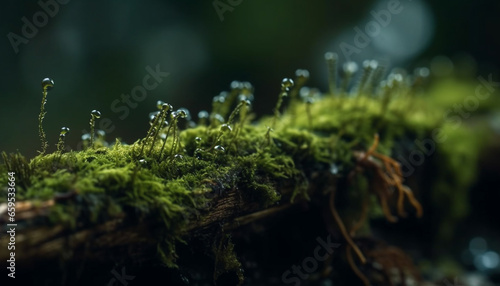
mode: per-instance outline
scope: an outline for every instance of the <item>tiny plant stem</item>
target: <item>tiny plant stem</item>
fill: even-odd
[[[327,63],[328,71],[328,75],[329,91],[331,95],[335,95],[337,87],[336,80],[337,82],[337,65],[338,55],[334,53],[329,52],[325,54],[325,59]]]
[[[154,129],[159,119],[159,115],[158,115],[154,118],[153,122],[150,127],[146,135],[146,139],[145,137],[141,142],[142,144],[140,154],[139,156],[142,157],[144,150],[146,144],[149,139],[154,131]]]
[[[240,110],[244,103],[242,102],[240,102],[231,113],[228,119],[227,123],[228,125],[231,124],[234,119],[234,118],[240,111]]]
[[[251,105],[248,103],[243,105],[240,112],[240,122],[236,126],[233,137],[229,145],[230,146],[232,146],[239,134],[242,128],[244,127],[246,119],[248,112],[248,107]]]
[[[162,111],[159,115],[158,114],[159,120],[155,121],[152,126],[153,128],[152,127],[151,137],[153,141],[148,152],[148,156],[150,156],[154,147],[156,140],[161,129],[163,123],[166,118],[166,112]]]
[[[45,106],[47,95],[47,91],[45,88],[42,93],[42,99],[40,112],[39,117],[39,134],[41,141],[41,148],[40,154],[44,155],[46,151],[48,146],[48,143],[46,139],[46,135],[43,129],[43,120],[45,116],[46,112],[45,111]]]
[[[223,128],[222,126],[227,126],[225,127],[230,128],[229,125],[225,124],[224,123],[221,127],[221,129],[220,129],[218,134],[211,147],[205,151],[209,151],[213,150],[218,143],[222,137],[224,133]]]
[[[306,100],[306,113],[307,113],[309,129],[312,129],[312,118],[311,109],[312,101],[310,98],[307,102]]]
[[[95,133],[95,119],[92,115],[91,117],[90,124],[90,142],[90,147],[92,148],[94,147]]]
[[[176,125],[176,120],[174,117],[174,121],[173,119],[172,124],[170,124],[167,130],[165,139],[164,140],[162,147],[160,151],[159,156],[160,160],[162,159],[162,155],[170,133],[172,126],[172,125]]]
[[[90,147],[92,148],[94,147],[95,137],[95,127],[96,119],[97,119],[101,117],[101,113],[100,112],[96,110],[92,110],[91,114],[90,125],[90,131],[91,135],[90,140]]]
[[[176,146],[177,146],[177,142],[179,138],[177,137],[179,137],[177,133],[177,119],[175,119],[173,123],[174,124],[173,131],[173,136],[174,136],[171,149],[170,154],[169,154],[172,159],[175,154]]]
[[[279,111],[281,107],[283,101],[283,97],[287,96],[286,95],[286,92],[282,91],[278,99],[277,104],[274,110],[274,116],[271,123],[271,128],[274,128],[277,120],[278,119],[280,115],[280,111]]]

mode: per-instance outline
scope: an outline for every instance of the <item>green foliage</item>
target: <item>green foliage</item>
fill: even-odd
[[[111,145],[94,142],[84,150],[43,154],[29,160],[18,154],[2,154],[4,162],[0,167],[1,172],[15,172],[17,180],[17,198],[38,203],[74,193],[80,202],[56,199],[49,216],[51,222],[75,228],[81,223],[96,224],[124,213],[130,217],[162,225],[162,230],[157,233],[158,253],[168,266],[175,267],[175,243],[181,241],[185,226],[192,220],[209,214],[211,204],[206,204],[230,191],[240,191],[247,202],[256,202],[262,207],[269,207],[282,200],[310,199],[307,192],[314,172],[330,172],[339,178],[347,176],[357,164],[353,151],[366,151],[372,143],[374,134],[378,133],[382,141],[377,151],[390,156],[397,150],[416,147],[406,143],[416,139],[431,138],[433,130],[440,128],[453,131],[449,133],[450,140],[438,144],[433,160],[439,162],[439,173],[436,177],[432,197],[439,202],[446,201],[450,212],[463,214],[466,209],[467,188],[474,178],[474,169],[481,140],[475,140],[465,125],[455,130],[442,117],[444,106],[432,104],[437,96],[433,90],[444,92],[439,85],[425,94],[412,94],[407,90],[395,89],[384,95],[384,90],[361,93],[350,97],[345,90],[335,95],[307,94],[315,100],[293,100],[278,119],[268,118],[252,123],[246,121],[249,109],[245,96],[239,104],[234,102],[238,93],[249,95],[249,87],[236,87],[219,107],[216,103],[209,123],[182,130],[177,125],[189,123],[188,115],[164,107],[154,119],[146,137],[130,145],[117,141]],[[370,180],[360,178],[356,188],[352,188],[352,200],[367,195],[365,189]],[[239,267],[230,254],[233,249],[229,241],[223,260],[231,260],[230,267]],[[217,107],[224,115],[230,127],[217,120]],[[373,207],[371,217],[382,216],[381,210]],[[362,206],[355,203],[349,213],[356,214]],[[0,193],[0,202],[4,202],[7,197],[3,189]],[[283,198],[282,192],[290,188],[290,194]],[[169,127],[164,125],[164,119],[171,118]],[[5,176],[0,176],[0,185],[5,185]],[[237,110],[231,115],[227,115],[235,105]],[[452,93],[459,92],[450,87],[446,92]],[[388,96],[389,101],[380,100]],[[274,130],[267,129],[274,124]]]

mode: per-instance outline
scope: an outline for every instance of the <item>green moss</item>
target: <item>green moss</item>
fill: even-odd
[[[222,275],[226,273],[235,273],[239,283],[236,285],[240,285],[244,282],[243,272],[241,264],[236,255],[233,244],[229,235],[223,235],[218,244],[213,246],[213,250],[215,258],[214,282]]]
[[[142,139],[128,146],[117,141],[108,148],[98,140],[94,146],[81,151],[40,155],[29,161],[19,154],[3,156],[5,162],[0,168],[1,172],[14,171],[18,179],[17,198],[23,200],[43,201],[74,192],[79,199],[78,204],[70,200],[56,200],[49,217],[52,224],[60,223],[76,229],[80,223],[96,224],[123,213],[130,217],[162,225],[157,235],[159,257],[170,267],[175,267],[175,244],[182,241],[183,230],[190,220],[209,215],[209,202],[230,191],[240,191],[246,201],[258,203],[262,208],[271,206],[282,200],[310,199],[308,193],[314,173],[329,173],[340,178],[346,177],[357,165],[352,151],[365,151],[371,146],[375,133],[379,134],[381,140],[378,152],[391,156],[397,151],[415,148],[413,140],[431,138],[434,130],[440,127],[447,132],[448,140],[438,144],[433,159],[440,163],[432,192],[433,200],[441,206],[446,205],[453,219],[463,216],[467,209],[467,188],[473,180],[478,151],[483,141],[469,133],[465,126],[455,128],[443,119],[444,105],[435,104],[436,93],[454,93],[460,91],[461,86],[450,86],[446,83],[447,89],[437,86],[426,95],[411,95],[392,94],[388,105],[377,95],[372,94],[355,97],[325,95],[312,104],[294,101],[277,121],[273,131],[267,130],[273,119],[265,118],[252,124],[235,120],[232,132],[221,130],[220,124],[202,125],[177,132],[172,128],[167,139]],[[343,208],[346,216],[358,218],[364,198],[368,195],[369,176],[357,175],[356,184],[348,189],[350,208]],[[230,241],[229,240],[223,250],[219,248],[216,255],[221,269],[240,269]],[[372,195],[368,200],[371,206],[370,217],[382,217],[382,212]],[[281,192],[286,189],[292,190],[285,198]],[[4,192],[0,197],[0,203],[7,197]],[[1,176],[0,184],[5,185],[5,179]],[[215,146],[224,146],[223,152]]]

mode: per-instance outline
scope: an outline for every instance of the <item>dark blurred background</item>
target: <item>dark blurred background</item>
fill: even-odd
[[[194,117],[202,109],[210,109],[212,97],[227,89],[232,80],[250,81],[255,87],[254,110],[259,116],[272,113],[283,77],[292,77],[297,68],[308,69],[312,75],[308,85],[327,90],[327,71],[323,56],[326,51],[337,51],[341,62],[352,60],[377,59],[390,66],[412,68],[418,65],[428,65],[435,56],[442,55],[455,59],[475,59],[474,72],[486,74],[500,65],[500,0],[461,1],[457,0],[428,1],[406,0],[395,1],[349,0],[321,1],[264,0],[176,1],[146,0],[141,1],[53,0],[32,1],[22,0],[5,0],[0,9],[0,87],[0,151],[21,152],[29,157],[35,156],[40,148],[37,126],[42,96],[41,79],[51,77],[55,82],[55,88],[49,92],[44,125],[52,152],[55,148],[60,128],[64,126],[72,128],[66,142],[75,150],[83,132],[89,132],[90,111],[96,109],[102,112],[101,122],[107,122],[107,140],[112,141],[118,137],[130,143],[145,135],[148,126],[148,114],[156,109],[156,100],[164,100],[176,108],[187,107]],[[492,168],[483,168],[472,199],[474,217],[465,225],[461,237],[470,242],[470,252],[484,254],[489,247],[481,236],[488,225],[470,233],[470,226],[497,216],[497,203],[488,195],[498,191],[497,156],[492,155]],[[140,102],[133,100],[129,115],[125,116],[122,96],[142,86],[144,77],[148,75],[147,66],[170,74]],[[477,264],[469,252],[461,261],[480,271],[486,262],[499,270],[499,255],[483,256]],[[384,20],[376,26],[369,24],[378,18]],[[371,32],[371,36],[360,36],[358,31]],[[389,6],[400,12],[387,14]],[[490,208],[483,207],[490,200]]]
[[[11,152],[18,151],[33,157],[40,146],[37,128],[37,119],[40,107],[42,77],[52,77],[56,87],[49,93],[44,127],[53,151],[62,125],[72,129],[67,143],[75,149],[84,129],[88,130],[91,109],[99,109],[107,120],[108,141],[118,137],[130,143],[143,136],[148,126],[148,113],[154,110],[157,99],[171,103],[175,108],[187,107],[195,117],[200,109],[210,109],[212,97],[227,89],[232,80],[250,81],[255,87],[255,112],[260,115],[271,113],[283,77],[292,76],[298,67],[311,71],[310,85],[326,90],[326,66],[323,59],[324,51],[339,51],[341,61],[375,58],[393,66],[412,67],[416,64],[425,64],[435,55],[455,56],[466,53],[476,59],[480,66],[496,66],[500,62],[498,29],[500,25],[500,2],[492,0],[468,1],[396,1],[398,14],[392,14],[384,27],[374,31],[365,47],[355,46],[356,27],[365,32],[367,23],[376,19],[372,14],[388,10],[389,1],[351,0],[321,1],[260,0],[204,1],[171,1],[149,0],[142,1],[52,0],[33,1],[7,0],[1,6],[0,77],[0,149]],[[154,69],[158,66],[170,75],[155,88],[125,116],[121,101],[121,94],[130,94],[133,88],[141,85],[148,65]],[[355,47],[350,53],[342,52],[342,43]],[[31,24],[36,30],[28,29]]]

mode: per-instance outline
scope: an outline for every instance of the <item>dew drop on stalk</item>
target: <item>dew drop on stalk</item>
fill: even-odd
[[[91,115],[92,117],[97,118],[97,119],[101,117],[101,113],[100,112],[96,110],[92,110]]]
[[[309,79],[310,75],[309,76],[309,71],[305,69],[297,69],[295,73],[296,76],[298,80],[303,81]]]
[[[67,127],[62,127],[60,133],[60,135],[67,135],[65,134],[69,133],[70,129]]]
[[[240,94],[238,97],[239,102],[243,104],[248,106],[251,105],[251,99],[245,94]]]
[[[215,151],[219,153],[223,153],[225,152],[225,148],[224,147],[220,145],[216,145],[214,148]]]
[[[232,131],[232,127],[230,125],[226,124],[222,124],[220,128],[221,131],[224,132],[230,132]]]
[[[93,110],[91,111],[90,128],[90,136],[91,136],[90,141],[90,145],[92,148],[94,143],[95,129],[95,123],[96,119],[100,118],[102,113],[97,110]]]
[[[44,78],[42,81],[42,87],[43,91],[47,91],[52,89],[54,86],[54,81],[52,79],[48,78]]]
[[[54,87],[54,82],[52,79],[48,78],[44,78],[42,81],[42,99],[39,117],[38,118],[39,123],[38,127],[39,131],[39,136],[41,140],[41,145],[42,149],[39,153],[43,154],[45,153],[48,146],[48,143],[46,139],[46,135],[43,129],[43,120],[45,116],[46,112],[45,111],[45,105],[47,101],[47,97],[48,91]]]
[[[244,82],[242,83],[243,87],[243,93],[248,94],[248,93],[252,93],[253,91],[253,85],[249,82]]]
[[[346,62],[343,66],[344,73],[347,74],[351,75],[357,72],[358,68],[358,66],[356,62],[350,61],[348,62]]]
[[[178,112],[174,111],[170,113],[170,116],[172,120],[176,119],[177,117],[177,113]]]
[[[62,153],[64,150],[64,143],[66,134],[68,134],[70,130],[68,127],[62,127],[60,132],[59,139],[57,146],[57,150]]]
[[[191,116],[189,110],[185,108],[179,108],[177,111],[177,113],[178,117],[184,119],[191,120]]]
[[[284,90],[284,91],[288,91],[288,89],[294,86],[294,81],[292,79],[288,78],[284,78],[281,85]]]
[[[309,87],[303,87],[301,88],[299,93],[301,98],[304,99],[310,96],[311,90]]]
[[[325,53],[324,57],[327,63],[328,69],[328,76],[329,88],[331,95],[335,94],[337,87],[337,70],[338,56],[336,53],[330,52],[326,52],[328,53]]]
[[[86,141],[90,140],[90,133],[86,133],[82,135],[81,138],[82,141]]]
[[[225,102],[226,96],[222,95],[222,92],[221,95],[216,95],[218,96],[213,97],[213,103],[218,103],[220,104]]]
[[[167,112],[171,110],[173,108],[172,105],[171,105],[167,103],[162,103],[161,108],[160,108],[163,112]]]
[[[156,116],[157,118],[158,114],[150,114],[149,117],[149,123],[151,127],[155,122],[156,120]]]
[[[158,100],[156,105],[158,110],[162,110],[163,104],[164,104],[166,103],[161,100]]]
[[[205,120],[209,118],[209,113],[205,110],[203,110],[198,113],[198,118],[201,120]]]
[[[237,89],[240,90],[244,88],[244,84],[242,82],[234,80],[230,84],[230,88],[233,90]]]
[[[350,61],[345,63],[344,62],[343,69],[344,76],[342,80],[341,89],[343,93],[347,93],[349,88],[350,83],[353,76],[357,71],[358,70],[358,66],[356,62]]]
[[[328,61],[337,60],[338,59],[338,55],[336,53],[330,52],[326,52],[328,53],[325,53],[324,57],[326,61]]]

